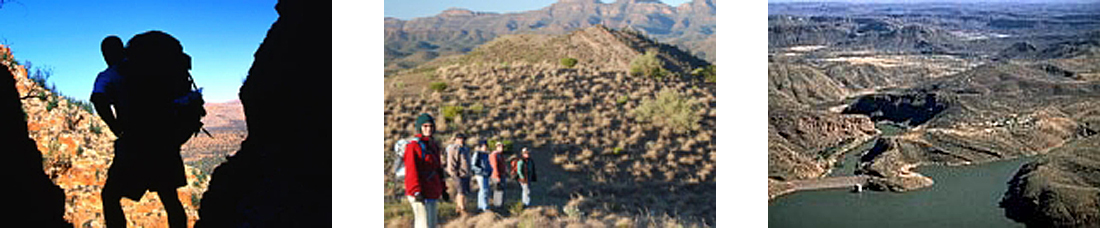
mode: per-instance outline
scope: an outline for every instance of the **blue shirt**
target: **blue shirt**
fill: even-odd
[[[112,104],[118,101],[117,97],[120,92],[121,86],[120,86],[122,79],[121,75],[117,71],[117,66],[110,66],[105,70],[99,73],[96,78],[93,89],[92,93],[101,93],[106,94]]]

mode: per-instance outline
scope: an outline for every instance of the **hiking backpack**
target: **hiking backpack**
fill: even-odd
[[[403,181],[405,176],[405,172],[404,157],[405,151],[407,144],[412,143],[418,143],[422,151],[421,156],[423,156],[423,151],[427,151],[427,145],[419,141],[415,136],[410,138],[404,139],[399,140],[395,143],[393,148],[394,152],[397,156],[393,170],[394,175],[398,181],[399,180]]]
[[[520,179],[518,169],[518,162],[521,158],[512,157],[514,158],[509,159],[510,169],[509,175],[511,179],[519,181],[518,180]]]
[[[190,91],[186,94],[173,100],[173,109],[180,120],[181,126],[180,133],[187,133],[189,138],[193,136],[197,136],[200,132],[212,137],[212,136],[207,130],[203,128],[202,118],[207,114],[203,105],[205,103],[202,97],[202,88],[197,87],[191,75],[189,73],[187,79],[191,86]]]

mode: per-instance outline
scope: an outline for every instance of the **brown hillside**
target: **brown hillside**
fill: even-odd
[[[445,139],[459,131],[480,138],[514,141],[513,153],[522,147],[530,147],[538,158],[539,178],[547,188],[535,190],[550,205],[563,206],[581,194],[589,201],[580,207],[582,211],[597,213],[636,214],[638,208],[647,208],[657,214],[666,213],[676,218],[713,224],[716,158],[716,87],[696,78],[684,77],[669,77],[658,79],[629,75],[622,66],[628,64],[631,58],[619,53],[638,53],[629,41],[619,40],[621,33],[594,26],[570,35],[553,37],[528,35],[500,38],[461,58],[486,62],[509,59],[509,64],[479,64],[475,61],[460,61],[420,74],[398,74],[387,79],[385,146],[388,164],[394,158],[389,151],[396,140],[414,135],[412,124],[419,112],[434,114],[441,132],[437,139]],[[541,52],[548,53],[574,53],[581,62],[571,69],[558,64],[558,56],[538,56],[540,61],[520,61],[509,57]],[[693,61],[675,58],[681,56],[665,52],[659,55],[679,64]],[[446,83],[447,87],[439,91],[428,89],[430,82]],[[658,107],[646,106],[663,96],[668,104]],[[683,115],[664,115],[663,107]],[[668,99],[662,92],[679,95],[679,99]],[[644,110],[657,110],[655,115],[647,117]],[[679,128],[677,123],[688,123],[689,127]],[[684,197],[683,190],[697,193]],[[460,110],[447,115],[444,110]],[[657,197],[677,195],[674,199]]]

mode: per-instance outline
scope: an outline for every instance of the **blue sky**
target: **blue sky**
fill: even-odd
[[[265,36],[268,29],[278,16],[274,8],[276,0],[214,1],[210,0],[106,1],[86,1],[26,0],[17,2],[9,1],[0,8],[0,21],[4,21],[4,27],[0,31],[0,42],[10,46],[16,58],[21,61],[31,61],[35,68],[47,67],[52,69],[53,75],[50,80],[62,94],[84,100],[88,99],[96,74],[106,68],[99,47],[101,40],[108,35],[117,35],[125,41],[140,33],[151,30],[165,31],[181,41],[185,51],[192,57],[192,74],[197,84],[204,89],[204,98],[209,102],[221,102],[234,100],[253,60],[252,56]]]
[[[384,0],[384,13],[386,17],[394,17],[402,19],[409,19],[436,15],[442,11],[452,7],[465,8],[475,11],[494,12],[500,13],[517,12],[532,10],[536,10],[550,5],[558,1],[556,0],[449,0],[445,1],[433,0]],[[691,0],[661,0],[661,1],[674,7]],[[614,0],[601,0],[606,3],[614,2]]]

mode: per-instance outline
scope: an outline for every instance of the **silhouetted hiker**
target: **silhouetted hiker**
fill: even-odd
[[[518,159],[515,166],[517,178],[522,188],[522,202],[524,206],[530,206],[530,187],[529,189],[530,182],[537,182],[537,176],[532,159],[530,159],[529,151],[526,147],[522,149],[522,157]]]
[[[94,86],[90,100],[93,104],[97,113],[115,135],[117,137],[122,135],[121,128],[117,122],[116,115],[112,110],[111,106],[117,104],[118,100],[117,97],[121,94],[120,87],[122,78],[118,72],[118,68],[124,60],[125,56],[123,42],[119,37],[111,35],[105,38],[101,43],[101,51],[108,68],[98,74],[95,81]]]
[[[447,147],[446,172],[457,185],[455,201],[456,207],[456,212],[462,214],[466,214],[465,205],[465,198],[470,192],[470,164],[469,160],[470,156],[469,148],[465,146],[466,137],[462,134],[457,134],[454,138],[453,143]]]
[[[121,93],[118,99],[122,105],[116,105],[117,115],[122,134],[115,142],[115,156],[108,173],[108,178],[102,191],[104,215],[107,227],[126,227],[126,219],[119,202],[122,197],[139,201],[148,189],[157,193],[167,213],[170,227],[187,227],[187,216],[179,199],[176,189],[187,184],[179,148],[196,132],[194,110],[184,108],[195,104],[201,105],[201,98],[192,101],[195,92],[191,90],[190,57],[185,54],[179,41],[167,34],[159,31],[151,31],[137,35],[128,41],[125,60],[118,69],[123,79]]]
[[[495,150],[489,155],[490,163],[493,168],[491,177],[493,182],[492,186],[493,192],[493,196],[492,205],[495,207],[500,207],[503,203],[505,179],[502,177],[507,177],[508,168],[508,164],[503,155],[504,149],[504,144],[501,142],[497,142]]]
[[[489,180],[492,174],[492,167],[489,158],[488,146],[486,140],[479,140],[475,153],[471,157],[471,170],[474,176],[474,180],[478,183],[479,189],[477,202],[478,204],[478,209],[485,213],[489,208],[490,185]]]
[[[406,167],[405,183],[406,195],[414,213],[415,228],[438,227],[438,215],[437,200],[449,201],[449,197],[446,193],[446,185],[443,178],[444,173],[440,154],[441,150],[436,142],[431,140],[434,133],[434,120],[428,113],[423,113],[416,119],[417,140],[407,144],[403,160]]]

